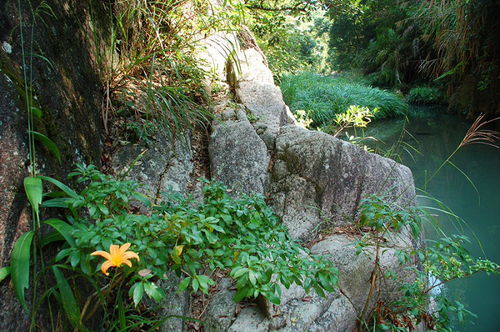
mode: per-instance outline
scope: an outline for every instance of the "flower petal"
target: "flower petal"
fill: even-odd
[[[130,251],[128,251],[124,253],[123,256],[124,259],[129,259],[133,258],[139,261],[140,261],[140,259],[138,255],[134,252]]]
[[[108,260],[109,260],[111,256],[110,255],[108,252],[102,251],[96,251],[92,253],[91,252],[91,256],[101,256]]]
[[[102,273],[106,275],[107,276],[110,274],[106,271],[111,267],[114,266],[112,262],[110,261],[106,261],[102,264],[101,269]]]
[[[119,253],[119,246],[117,245],[110,245],[110,247],[109,251],[111,256],[114,256]]]
[[[130,243],[126,243],[120,247],[120,251],[121,253],[125,253],[127,251],[131,244]]]
[[[129,266],[130,267],[132,267],[132,263],[129,261],[131,260],[125,259],[122,261],[122,264],[125,264]]]

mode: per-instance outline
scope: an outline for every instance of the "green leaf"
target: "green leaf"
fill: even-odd
[[[255,286],[256,284],[257,279],[255,273],[251,270],[249,270],[249,274],[248,272],[250,282]]]
[[[61,182],[53,178],[45,176],[39,176],[41,179],[49,182],[53,184],[69,196],[76,199],[79,198],[79,195],[74,191],[70,188]]]
[[[191,281],[191,277],[187,277],[184,279],[179,283],[178,290],[179,293],[185,291],[189,285],[190,281]]]
[[[57,267],[58,266],[52,266],[53,272],[56,279],[57,286],[59,290],[63,309],[69,321],[74,328],[80,327],[80,309],[77,302],[72,290],[67,280]]]
[[[44,201],[41,206],[47,208],[68,208],[69,204],[74,201],[72,200],[74,199],[70,198],[64,197],[66,198],[56,198]]]
[[[244,298],[247,296],[248,290],[247,288],[242,288],[238,290],[233,298],[233,299],[235,302],[239,302]]]
[[[61,159],[61,156],[60,151],[56,144],[50,139],[46,136],[38,132],[34,131],[28,131],[30,135],[31,134],[47,148],[56,158],[60,163]]]
[[[42,201],[43,193],[43,186],[40,177],[26,177],[24,180],[24,186],[27,197],[33,209],[38,216],[39,213],[39,207]]]
[[[335,290],[332,286],[326,275],[322,273],[320,273],[319,276],[320,283],[323,288],[329,292],[333,292]]]
[[[11,268],[9,267],[11,266],[7,266],[0,269],[0,282],[1,282],[10,275]]]
[[[65,240],[61,235],[61,234],[55,231],[51,231],[51,232],[44,236],[43,237],[41,240],[41,246],[44,247],[52,243]]]
[[[24,296],[25,289],[29,287],[30,263],[30,258],[31,244],[33,239],[34,233],[33,231],[28,231],[17,240],[14,246],[11,257],[11,276],[16,295],[22,307],[27,311],[28,311]]]
[[[54,228],[57,232],[61,234],[69,245],[72,247],[76,247],[76,244],[71,234],[73,229],[70,225],[59,219],[53,218],[52,218],[45,221],[43,222],[48,225],[49,225]]]
[[[70,255],[74,249],[72,248],[67,248],[65,249],[61,249],[63,250],[59,251],[55,258],[56,263],[57,262],[66,257]]]
[[[39,119],[41,119],[43,113],[41,109],[36,107],[31,107],[31,113],[36,117]]]
[[[142,299],[144,292],[144,284],[141,282],[137,283],[130,289],[129,295],[132,294],[133,301],[135,306],[137,307],[137,306],[140,302]]]
[[[160,302],[164,297],[165,296],[163,292],[155,283],[149,282],[144,284],[144,289],[149,297],[153,298],[156,302]]]
[[[280,305],[281,302],[279,297],[276,294],[272,293],[267,293],[265,296],[270,302],[276,305]]]

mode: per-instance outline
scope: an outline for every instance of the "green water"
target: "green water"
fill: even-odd
[[[467,175],[477,188],[479,195],[463,174],[451,166],[445,166],[428,184],[426,190],[429,194],[443,202],[467,223],[465,226],[447,218],[441,218],[440,225],[447,234],[458,233],[466,235],[472,240],[467,249],[477,257],[482,257],[500,263],[500,150],[484,145],[473,144],[464,147],[450,160]],[[458,145],[471,123],[457,117],[444,114],[442,109],[427,110],[426,116],[418,118],[411,118],[406,126],[402,120],[393,120],[375,125],[366,133],[383,140],[375,145],[386,149],[398,140],[403,124],[409,133],[405,135],[404,143],[399,150],[402,157],[400,161],[413,171],[417,188],[423,188],[427,179]],[[481,273],[464,280],[450,282],[447,287],[447,292],[451,298],[457,298],[466,305],[467,309],[479,315],[464,326],[456,325],[456,331],[500,331],[500,277],[487,276]],[[417,202],[421,205],[434,205],[428,199],[419,198]],[[430,232],[429,237],[436,236]]]

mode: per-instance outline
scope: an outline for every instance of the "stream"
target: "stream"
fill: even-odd
[[[418,192],[418,205],[437,207],[436,203],[423,196],[429,195],[441,201],[457,215],[464,220],[464,224],[444,215],[440,216],[440,226],[446,234],[462,234],[468,236],[471,241],[466,247],[476,257],[486,258],[500,264],[500,150],[486,145],[472,144],[462,147],[450,161],[461,171],[447,164],[430,180],[425,188],[425,182],[439,167],[460,143],[471,123],[455,115],[446,114],[445,109],[437,107],[414,107],[411,113],[420,115],[410,117],[407,123],[403,120],[389,120],[373,124],[366,131],[365,135],[373,136],[379,140],[373,147],[386,151],[397,142],[404,142],[400,147],[401,162],[412,170],[417,188],[425,189],[427,193]],[[455,331],[500,331],[500,276],[488,276],[483,273],[461,280],[449,282],[444,290],[450,298],[460,300],[467,308],[479,317],[470,319],[465,325],[456,324]],[[426,230],[428,238],[434,238],[438,235],[431,229]],[[403,127],[409,132],[400,140]]]

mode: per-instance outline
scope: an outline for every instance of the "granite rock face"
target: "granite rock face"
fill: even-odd
[[[311,249],[311,253],[324,256],[331,260],[338,269],[340,273],[339,286],[343,294],[347,297],[357,313],[361,313],[368,299],[369,287],[369,281],[375,266],[375,247],[369,247],[362,253],[358,255],[353,244],[354,239],[341,235],[332,235],[314,245]],[[387,303],[389,303],[401,295],[399,286],[403,283],[411,282],[414,276],[407,266],[402,265],[399,261],[396,252],[398,250],[411,250],[412,246],[412,241],[408,238],[395,247],[382,247],[379,252],[379,263],[381,276],[388,271],[394,271],[397,275],[396,279],[380,277],[383,282],[383,286],[377,289],[369,301],[367,309],[372,310],[375,304],[374,298],[378,298]]]
[[[132,144],[126,145],[118,149],[113,156],[112,163],[115,172],[120,173],[127,172],[127,177],[141,183],[140,191],[147,195],[152,201],[157,201],[172,193],[187,194],[189,185],[192,180],[192,175],[194,168],[193,157],[188,136],[174,140],[169,139],[166,135],[158,132],[150,145],[138,144]]]
[[[350,224],[359,217],[358,208],[361,199],[376,194],[403,207],[413,206],[415,193],[411,171],[406,167],[386,158],[365,151],[351,144],[324,133],[306,130],[297,126],[283,126],[277,136],[274,165],[271,175],[271,185],[269,190],[276,212],[280,215],[294,237],[309,240],[322,228]]]
[[[406,167],[386,158],[367,152],[356,146],[323,133],[304,129],[296,125],[292,115],[283,100],[280,89],[276,87],[264,56],[256,44],[244,39],[238,53],[239,69],[232,69],[234,58],[226,64],[226,73],[219,76],[232,88],[237,106],[229,102],[213,125],[213,130],[209,145],[212,178],[222,182],[237,192],[244,193],[254,192],[265,195],[273,208],[287,226],[292,237],[307,241],[315,239],[320,231],[332,231],[335,227],[352,225],[359,218],[359,206],[362,199],[374,194],[403,208],[413,206],[415,199],[415,191],[411,171]],[[367,248],[366,253],[355,255],[354,238],[344,235],[332,235],[317,242],[311,249],[311,253],[324,255],[336,265],[340,272],[339,292],[329,294],[323,298],[296,285],[287,290],[283,288],[280,306],[247,306],[238,311],[230,300],[235,292],[227,279],[221,282],[208,307],[205,318],[209,323],[210,331],[287,331],[355,331],[358,316],[363,311],[370,287],[370,277],[374,267],[374,248]],[[397,271],[397,278],[384,284],[373,294],[387,302],[399,297],[398,287],[401,282],[410,281],[412,276],[399,262],[395,255],[396,250],[410,250],[415,245],[405,229],[388,241],[380,257],[380,268],[384,271]],[[367,306],[368,311],[375,307],[372,299]]]
[[[257,193],[264,194],[267,178],[267,173],[270,158],[265,143],[257,134],[244,112],[241,110],[229,110],[224,113],[222,118],[226,121],[215,122],[210,141],[209,150],[212,178],[222,182],[231,188],[240,192],[247,193]]]

